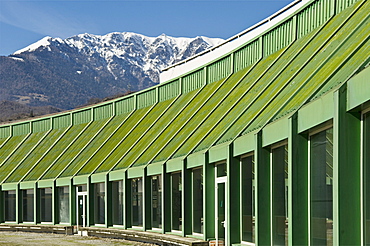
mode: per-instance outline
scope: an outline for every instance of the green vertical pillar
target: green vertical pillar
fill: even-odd
[[[270,166],[270,151],[262,147],[262,131],[261,131],[255,135],[256,139],[255,144],[256,142],[255,169],[256,195],[256,245],[271,245],[271,215],[270,211],[271,207],[270,198],[270,185],[271,181]]]
[[[94,197],[94,184],[91,183],[91,177],[90,175],[87,179],[87,197],[85,205],[86,207],[86,218],[87,216],[86,225],[87,227],[91,226],[95,224],[94,219]]]
[[[69,215],[70,225],[76,225],[77,223],[78,216],[77,213],[77,208],[76,204],[77,200],[76,188],[73,184],[73,179],[71,179],[69,183]]]
[[[112,220],[112,182],[109,182],[109,173],[106,174],[105,183],[105,226],[108,227],[113,225]]]
[[[57,215],[58,215],[57,211],[59,211],[57,201],[57,191],[56,182],[54,179],[52,186],[52,205],[51,203],[52,209],[52,224],[55,225],[59,222],[58,221]]]
[[[191,174],[191,170],[187,169],[187,159],[183,159],[182,174],[182,236],[191,235],[192,233],[192,192]]]
[[[143,216],[143,229],[146,230],[150,230],[152,229],[151,220],[151,178],[147,176],[147,170],[145,167],[143,170]]]
[[[308,233],[309,229],[308,226],[309,222],[308,213],[308,202],[309,204],[308,195],[308,138],[307,134],[298,134],[298,115],[296,112],[289,120],[288,154],[288,232],[288,239],[289,245],[308,245]]]
[[[163,164],[162,168],[162,233],[170,232],[171,230],[171,195],[170,193],[171,191],[170,174],[166,172],[166,164]]]
[[[209,164],[209,160],[208,151],[204,155],[205,160],[203,166],[203,197],[204,201],[203,206],[204,226],[203,231],[204,229],[204,240],[213,239],[216,237],[215,228],[215,190],[215,167],[213,164]]]
[[[40,211],[40,191],[37,187],[37,183],[35,181],[33,189],[34,191],[34,202],[33,200],[34,206],[34,224],[37,224],[41,222]]]
[[[334,205],[333,234],[334,245],[360,245],[361,241],[361,168],[361,116],[359,112],[347,112],[346,105],[347,88],[345,84],[339,90],[334,93],[334,99],[335,105],[333,134],[334,138],[333,152],[334,168],[333,207]]]
[[[16,189],[16,222],[17,224],[21,223],[23,219],[22,216],[22,194],[20,189],[20,185],[18,182]]]
[[[240,186],[240,160],[233,157],[233,144],[228,145],[227,168],[227,186],[228,192],[227,190],[228,197],[227,195],[226,201],[228,204],[228,212],[227,210],[228,215],[227,217],[228,221],[226,221],[227,225],[227,233],[229,240],[230,244],[240,243],[241,239],[240,230],[241,225],[240,202],[241,193]]]
[[[124,173],[123,183],[124,201],[124,208],[123,212],[124,216],[124,228],[126,229],[131,227],[132,226],[131,215],[131,186],[130,181],[127,177],[127,169]]]
[[[4,196],[1,185],[0,188],[0,223],[3,223],[4,221]]]

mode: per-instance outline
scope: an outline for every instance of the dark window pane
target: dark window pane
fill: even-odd
[[[152,227],[155,228],[162,228],[162,208],[161,204],[162,200],[162,188],[161,181],[162,183],[161,175],[155,175],[157,176],[152,176],[152,223]]]
[[[105,222],[105,183],[98,183],[94,184],[94,189],[95,193],[94,198],[94,220],[95,224],[104,224]]]
[[[171,209],[172,225],[171,229],[174,230],[182,230],[182,182],[181,173],[174,173],[172,174],[171,175]]]
[[[242,240],[248,242],[255,242],[255,230],[254,207],[254,156],[249,156],[241,159],[242,181]]]
[[[40,189],[40,209],[41,221],[44,222],[52,222],[52,188],[42,188],[44,189]]]
[[[113,182],[112,183],[112,208],[113,224],[116,225],[123,225],[123,181],[115,181]]]
[[[5,221],[16,221],[16,191],[14,190],[12,191],[4,191],[4,203]]]
[[[143,188],[142,182],[142,178],[136,178],[131,180],[131,184],[132,204],[132,225],[135,226],[143,226],[143,202],[142,198],[143,192],[142,188]]]
[[[194,169],[193,172],[193,232],[198,233],[203,233],[203,170],[204,169],[200,168],[198,169]]]
[[[65,187],[58,187],[58,204],[59,218],[59,222],[62,223],[69,223],[69,208],[70,210],[69,201],[69,187],[67,186],[63,186]]]
[[[28,189],[26,190],[22,190],[22,206],[23,218],[23,222],[34,222],[34,190],[32,189]]]

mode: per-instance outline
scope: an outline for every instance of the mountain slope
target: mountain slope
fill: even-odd
[[[63,109],[70,109],[86,103],[91,98],[102,98],[133,91],[141,90],[154,85],[159,82],[159,76],[160,70],[181,60],[192,56],[222,42],[222,39],[213,39],[204,37],[188,38],[173,38],[163,34],[157,37],[147,37],[143,35],[128,32],[120,33],[115,32],[103,36],[88,34],[81,34],[65,39],[47,37],[7,57],[0,57],[0,100],[8,100],[20,102],[32,106],[42,106],[49,105]]]

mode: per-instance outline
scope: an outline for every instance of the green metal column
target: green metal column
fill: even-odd
[[[308,213],[308,202],[309,204],[308,195],[308,138],[307,134],[298,134],[298,115],[296,112],[289,120],[288,154],[288,174],[289,172],[288,181],[288,235],[289,245],[308,245],[308,233],[309,229],[308,226],[309,222]]]
[[[37,183],[35,182],[33,187],[34,193],[34,224],[37,224],[41,222],[40,213],[40,191],[41,190],[37,189]]]
[[[333,193],[334,211],[333,225],[334,229],[333,235],[334,245],[359,245],[361,242],[361,170],[361,118],[360,112],[346,112],[347,92],[346,84],[334,93],[335,110],[334,117],[334,148],[333,152],[334,168],[334,189]]]
[[[51,203],[52,209],[52,224],[55,225],[59,222],[58,221],[57,215],[58,215],[57,211],[59,211],[57,201],[57,191],[56,182],[54,179],[52,186],[52,205]]]
[[[240,243],[241,239],[240,230],[241,225],[240,204],[241,191],[240,188],[240,160],[233,157],[233,145],[232,143],[228,146],[227,167],[227,179],[228,197],[225,199],[228,204],[228,212],[227,210],[228,215],[227,217],[228,221],[226,221],[227,225],[227,235],[229,235],[229,243],[231,244]]]
[[[0,223],[3,223],[4,221],[4,196],[1,185],[0,188]]]
[[[187,159],[183,159],[182,174],[182,236],[191,235],[192,233],[192,192],[191,185],[192,187],[191,178],[191,170],[190,170],[186,168],[187,164]]]
[[[163,164],[162,177],[162,233],[170,232],[171,230],[171,194],[170,196],[171,189],[170,178],[170,174],[166,172],[166,164]]]
[[[256,195],[256,245],[271,245],[271,215],[270,211],[271,207],[270,198],[270,184],[271,180],[270,167],[270,150],[262,147],[262,131],[261,131],[255,135],[256,141],[255,169]]]
[[[214,239],[216,235],[215,230],[215,167],[213,164],[209,164],[209,155],[207,151],[204,155],[205,160],[203,166],[203,185],[204,183],[203,191],[204,205],[203,203],[204,227],[204,240]]]
[[[108,227],[113,225],[112,220],[112,182],[109,182],[109,173],[106,174],[105,185],[105,226]]]
[[[69,215],[70,225],[76,225],[77,223],[77,219],[78,215],[75,213],[77,213],[76,200],[76,188],[77,187],[73,186],[73,181],[71,178],[69,185],[69,207],[70,207],[69,211]]]
[[[143,170],[143,216],[143,229],[146,230],[152,230],[151,219],[151,178],[147,176],[147,170],[145,167]]]
[[[16,189],[16,224],[18,224],[22,222],[22,196],[20,188],[20,184],[18,182]]]
[[[130,181],[127,177],[127,169],[124,173],[123,184],[123,189],[124,195],[123,193],[124,199],[124,208],[123,212],[124,216],[124,228],[126,229],[131,227],[132,226],[131,217],[131,190]]]
[[[87,216],[86,225],[87,227],[91,226],[95,224],[94,217],[94,195],[94,184],[91,183],[91,177],[90,175],[87,179],[87,197],[85,207],[86,205],[86,218]]]

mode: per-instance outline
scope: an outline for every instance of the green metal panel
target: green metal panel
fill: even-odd
[[[88,175],[84,175],[82,176],[75,176],[73,179],[73,185],[87,184],[91,183],[89,181],[89,177]]]
[[[107,175],[109,174],[105,173],[100,173],[98,174],[92,174],[91,177],[91,183],[98,183],[105,182],[106,178],[107,180]]]
[[[19,187],[21,188],[19,189],[31,189],[35,188],[36,184],[36,182],[21,182]]]
[[[0,150],[1,151],[0,160],[0,168],[4,162],[5,161],[10,158],[12,154],[16,151],[18,147],[22,145],[23,142],[27,139],[28,135],[19,135],[21,136],[16,136],[12,137],[7,141],[4,143]]]
[[[33,168],[35,168],[38,162],[44,157],[46,153],[47,153],[52,149],[50,149],[61,136],[64,133],[65,129],[56,129],[58,130],[53,130],[49,132],[47,136],[38,144],[36,148],[32,150],[32,154],[31,152],[22,162],[22,165],[10,176],[8,178],[6,182],[18,182],[23,180],[24,176],[31,172]],[[29,180],[24,180],[27,181],[31,181]]]
[[[67,186],[71,185],[72,181],[71,183],[71,178],[60,178],[56,179],[56,186]]]
[[[125,176],[125,171],[123,170],[117,170],[119,171],[115,171],[109,172],[109,181],[114,181],[123,180]]]
[[[137,95],[137,109],[145,108],[154,104],[158,101],[157,96],[157,89],[155,88],[147,90],[146,90],[138,94]]]
[[[4,139],[10,136],[11,132],[11,126],[9,125],[7,126],[1,126],[0,129],[0,139]],[[1,147],[1,143],[0,145]]]
[[[262,129],[262,139],[263,147],[265,147],[274,143],[276,143],[282,140],[287,139],[289,131],[289,129],[288,118],[284,118],[282,119],[274,122],[268,125]]]
[[[165,163],[152,163],[154,164],[150,164],[146,167],[147,171],[147,175],[150,176],[154,175],[158,175],[162,174],[163,170],[163,164]]]
[[[18,147],[20,148],[16,148],[14,153],[5,160],[2,164],[0,168],[0,181],[5,183],[5,179],[14,171],[18,167],[22,169],[23,168],[19,166],[23,159],[25,158],[31,153],[34,148],[38,146],[39,142],[43,140],[46,136],[45,132],[40,132],[32,134]]]
[[[332,13],[332,8],[333,0],[322,0],[318,1],[314,1],[307,7],[301,11],[297,15],[297,38],[300,38],[306,35],[310,32],[324,23],[331,17]]]
[[[93,110],[94,118],[94,120],[99,120],[108,118],[112,116],[113,116],[113,103],[108,103],[110,104],[106,104],[94,107],[92,110]]]
[[[51,129],[51,120],[50,118],[46,118],[44,119],[37,120],[35,121],[31,121],[32,127],[32,132],[36,133],[37,132],[43,132],[47,131]]]
[[[207,83],[211,83],[217,81],[226,77],[232,72],[232,68],[231,64],[232,60],[231,55],[228,56],[211,64],[207,66]]]
[[[72,113],[73,121],[73,125],[75,125],[87,123],[91,121],[92,119],[92,109],[90,108],[82,110],[79,111],[73,112]]]
[[[65,128],[71,125],[71,119],[72,115],[70,114],[61,114],[63,115],[59,115],[52,117],[53,123],[53,129]]]
[[[84,166],[79,172],[80,174],[84,173],[85,174],[89,174],[110,156],[111,156],[118,147],[127,136],[132,129],[133,131],[135,124],[141,121],[141,120],[148,112],[148,108],[139,109],[134,111],[129,117],[123,120],[123,124],[118,126],[118,129],[114,130],[114,134],[109,136],[109,141],[104,143],[104,145],[95,153],[93,157],[89,159],[87,163]],[[117,115],[113,121],[118,117]],[[115,163],[111,163],[112,166]],[[108,171],[108,169],[104,171]]]
[[[12,136],[16,136],[25,135],[29,133],[30,133],[30,122],[22,122],[24,123],[20,123],[13,125],[12,126]]]
[[[201,166],[203,166],[205,161],[205,156],[204,158],[205,153],[196,153],[188,156],[186,160],[186,168],[193,168]]]
[[[143,177],[144,173],[144,167],[134,167],[127,170],[127,176],[129,179]]]
[[[183,164],[184,160],[181,158],[175,158],[177,159],[172,159],[167,162],[166,165],[166,173],[169,173],[178,171],[182,170],[183,166]]]
[[[187,93],[194,90],[198,89],[204,85],[205,83],[204,70],[202,69],[200,69],[190,74],[183,77],[181,82],[182,84],[182,93]]]
[[[117,101],[115,101],[115,105],[116,109],[115,108],[116,114],[116,115],[125,114],[130,112],[134,110],[136,106],[136,96],[128,96],[130,97],[125,97]]]
[[[12,184],[8,183],[10,184],[3,184],[1,185],[1,189],[2,191],[13,190],[17,190],[18,188],[18,183],[10,183]]]
[[[338,13],[342,11],[347,8],[359,0],[336,0],[336,12]]]
[[[43,177],[44,174],[53,168],[64,168],[62,167],[54,166],[54,165],[68,149],[73,143],[78,136],[85,128],[87,124],[82,124],[73,126],[63,133],[62,138],[59,139],[53,147],[51,151],[49,151],[33,170],[26,178],[28,180],[36,180]],[[44,179],[53,179],[57,177],[54,175],[46,175]]]
[[[261,59],[262,54],[260,51],[261,39],[256,39],[254,40],[249,43],[244,47],[238,50],[234,53],[234,72],[236,72],[249,66],[255,63],[260,59]]]
[[[361,188],[361,163],[362,165],[361,156],[361,112],[349,113],[346,112],[347,94],[346,84],[334,93],[335,103],[335,108],[333,133],[334,139],[333,149],[334,183],[334,203],[333,228],[334,244],[339,245],[361,245],[361,229],[362,215],[361,211],[362,207],[361,196],[362,191]],[[350,215],[347,211],[351,211]]]
[[[43,188],[54,187],[54,180],[42,180],[37,182],[37,187],[39,188]]]
[[[347,98],[347,109],[348,111],[353,109],[370,100],[370,92],[369,94],[370,88],[370,67],[368,67],[360,73],[348,81],[347,86],[348,84],[347,93],[348,93]]]
[[[223,160],[226,160],[228,156],[229,150],[229,143],[225,143],[223,144],[217,145],[210,148],[209,151],[209,162],[212,163]]]
[[[255,145],[255,137],[253,133],[251,133],[239,137],[235,139],[234,144],[233,143],[234,151],[233,149],[234,156],[239,156],[254,151]]]
[[[292,42],[293,42],[295,37],[292,34],[294,33],[293,28],[295,28],[293,20],[295,19],[291,18],[267,33],[263,36],[263,48],[264,56],[268,56],[283,48],[287,46]]]
[[[169,83],[162,84],[158,87],[159,93],[159,100],[160,102],[163,101],[173,98],[179,95],[180,93],[180,80],[178,79]]]

